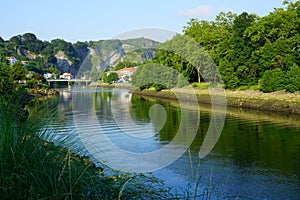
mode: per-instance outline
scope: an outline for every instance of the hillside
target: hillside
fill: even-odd
[[[37,38],[37,36],[31,33],[27,33],[11,37],[9,40],[5,41],[0,36],[0,54],[1,62],[6,61],[7,56],[14,57],[19,61],[23,61],[25,68],[30,71],[34,71],[41,74],[48,72],[52,72],[59,69],[60,73],[68,72],[75,76],[82,65],[86,66],[82,68],[96,71],[109,67],[113,67],[120,61],[125,59],[134,62],[139,62],[151,58],[154,54],[151,49],[157,46],[159,43],[149,39],[143,38],[124,40],[104,40],[84,42],[79,42],[73,43],[67,42],[61,39],[55,39],[50,41],[42,41]],[[86,72],[83,76],[90,76]]]
[[[144,56],[143,55],[150,49],[155,48],[158,44],[159,43],[152,40],[151,40],[143,38],[136,38],[138,39],[120,40],[107,40],[101,41],[95,48],[94,46],[95,54],[92,56],[96,56],[100,58],[100,63],[95,63],[101,68],[107,67],[110,66],[114,66],[118,63],[117,62],[126,58],[133,62],[137,62],[141,61]]]

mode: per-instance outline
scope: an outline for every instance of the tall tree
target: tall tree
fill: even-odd
[[[16,87],[16,83],[14,82],[12,74],[9,66],[5,63],[0,63],[0,98],[5,99],[6,99],[15,91]]]
[[[24,80],[26,79],[26,74],[27,76],[28,72],[20,63],[21,62],[18,62],[14,63],[14,64],[9,67],[11,67],[11,71],[13,78],[15,81]]]

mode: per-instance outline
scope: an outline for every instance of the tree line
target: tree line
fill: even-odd
[[[216,82],[223,83],[226,89],[259,89],[265,92],[271,92],[279,90],[285,90],[291,92],[300,91],[300,18],[300,1],[283,1],[283,8],[276,8],[266,16],[262,17],[244,12],[238,15],[231,12],[226,13],[222,12],[212,21],[201,20],[192,18],[183,29],[183,35],[177,35],[170,40],[160,45],[160,51],[154,55],[152,62],[169,66],[175,69],[185,77],[189,82]],[[202,50],[194,51],[202,48]],[[201,48],[197,47],[198,44]]]

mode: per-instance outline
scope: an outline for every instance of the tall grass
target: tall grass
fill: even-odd
[[[1,186],[0,199],[26,199],[55,198],[70,198],[84,196],[85,185],[89,184],[89,178],[97,175],[96,170],[90,171],[91,167],[83,162],[65,148],[58,147],[39,138],[43,133],[41,128],[43,121],[40,115],[31,114],[29,119],[27,114],[22,105],[23,98],[27,97],[26,93],[17,93],[9,102],[0,102],[0,172],[0,180]],[[77,184],[83,185],[79,188]],[[84,174],[86,178],[81,178]],[[46,112],[38,112],[41,113],[48,113]]]
[[[24,99],[29,96],[25,93],[20,92],[7,101],[0,101],[0,199],[170,199],[169,190],[164,188],[163,183],[153,177],[134,174],[106,174],[101,167],[96,167],[87,157],[72,153],[68,148],[56,145],[41,138],[49,138],[49,131],[45,129],[45,119],[52,117],[47,115],[49,113],[49,107],[42,105],[38,106],[29,113],[24,110]]]

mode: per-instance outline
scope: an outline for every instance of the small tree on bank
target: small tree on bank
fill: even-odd
[[[112,72],[108,74],[106,73],[104,73],[102,77],[102,81],[106,83],[113,83],[113,82],[118,80],[119,78],[117,73],[113,72]]]

